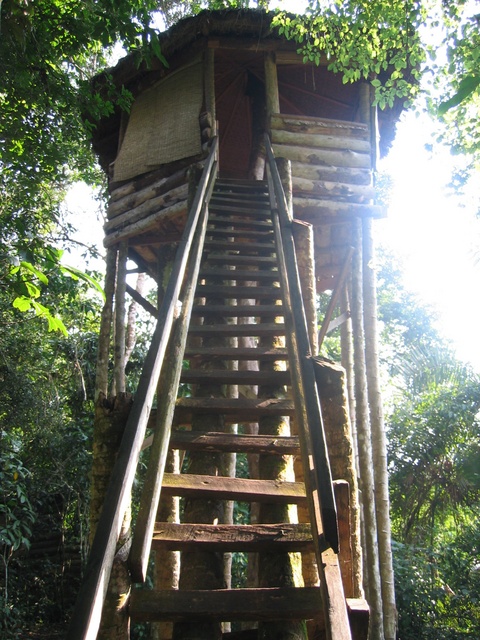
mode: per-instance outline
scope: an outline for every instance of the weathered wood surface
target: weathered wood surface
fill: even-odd
[[[368,140],[359,139],[340,135],[326,135],[322,132],[321,134],[309,131],[302,133],[297,131],[293,132],[280,129],[272,129],[272,144],[300,146],[325,149],[348,150],[363,153],[370,153],[370,144]]]
[[[340,166],[327,166],[310,164],[306,162],[296,161],[292,161],[292,174],[294,179],[297,177],[317,181],[325,181],[363,185],[370,185],[372,182],[372,176],[369,168],[356,168]]]
[[[211,278],[222,278],[225,280],[230,280],[259,281],[263,280],[270,281],[279,281],[279,276],[278,271],[271,271],[256,269],[258,270],[247,270],[235,269],[235,271],[218,267],[203,267],[200,273],[200,277]]]
[[[355,594],[353,572],[353,557],[351,539],[350,495],[350,490],[348,482],[344,480],[334,480],[334,489],[337,512],[339,535],[340,542],[339,547],[339,562],[344,593],[346,597],[353,597]]]
[[[285,455],[290,454],[295,455],[299,453],[299,445],[298,438],[293,436],[289,437],[276,437],[246,434],[237,434],[213,432],[173,431],[170,441],[170,447],[185,450],[235,451],[246,453],[260,453],[272,455]]]
[[[292,524],[288,523],[272,524],[240,525],[178,524],[159,522],[155,525],[152,546],[153,550],[160,547],[172,550],[189,551],[213,551],[217,552],[238,551],[252,552],[265,551],[280,551],[293,552],[309,550],[313,549],[313,541],[309,524]]]
[[[265,250],[270,248],[268,242],[244,242],[235,243],[235,250],[239,252],[243,255],[246,255],[259,250]],[[207,240],[205,243],[205,247],[209,249],[222,250],[233,250],[234,243],[227,240]],[[272,254],[274,251],[273,245],[271,248]]]
[[[196,305],[191,314],[202,317],[206,317],[210,315],[223,315],[226,317],[254,317],[256,318],[266,316],[270,317],[275,316],[282,317],[282,305]],[[280,353],[279,349],[273,351]],[[263,351],[267,351],[265,348]],[[211,355],[215,355],[213,352]]]
[[[182,372],[181,381],[187,383],[212,383],[217,382],[221,384],[247,384],[256,385],[260,384],[275,385],[288,385],[290,382],[290,371],[268,371],[220,370],[207,370],[187,369]]]
[[[239,217],[244,212],[240,212],[237,207],[222,207],[222,211],[231,210],[235,215],[228,216],[212,215],[210,217],[210,222],[213,224],[223,224],[236,227],[245,227],[253,229],[267,230],[271,230],[271,222],[263,220],[260,220],[243,216]],[[208,231],[209,234],[215,232],[214,228]],[[246,214],[251,212],[249,211],[245,211]],[[225,231],[229,231],[228,227]]]
[[[164,591],[160,592],[137,590],[132,592],[130,609],[133,619],[149,621],[164,619],[180,620],[186,615],[200,618],[205,617],[223,621],[234,620],[270,620],[309,619],[317,615],[321,609],[321,597],[319,588],[312,587],[303,589],[289,588],[243,589],[206,591]]]
[[[202,399],[190,398],[179,398],[176,403],[175,424],[188,424],[191,420],[191,416],[192,412],[209,414],[210,413],[218,412],[223,414],[226,420],[230,419],[242,422],[250,422],[255,421],[260,415],[286,415],[290,416],[294,414],[294,408],[292,400],[274,399],[263,399],[241,398],[206,398]]]
[[[325,149],[303,146],[298,146],[283,144],[274,144],[273,148],[276,156],[281,157],[285,157],[293,161],[301,162],[307,164],[331,166],[355,168],[370,168],[370,155],[366,153],[362,153],[348,149],[344,150]]]
[[[285,332],[285,325],[282,323],[267,323],[263,324],[252,324],[230,325],[197,325],[190,328],[191,335],[196,336],[209,336],[213,333],[219,335],[235,337],[242,336],[283,335]],[[270,289],[270,295],[272,295],[272,289]]]
[[[147,186],[135,191],[133,185],[129,184],[128,188],[124,187],[112,192],[110,201],[107,210],[107,217],[110,219],[126,211],[133,209],[145,202],[176,188],[182,184],[186,184],[188,180],[186,169],[182,169],[172,175],[160,178]]]
[[[211,498],[217,500],[230,500],[258,502],[277,502],[289,504],[297,504],[305,502],[305,488],[303,483],[221,477],[222,476],[205,476],[190,474],[164,474],[162,492],[166,495],[177,495],[182,497]]]
[[[386,211],[384,207],[378,205],[368,204],[362,204],[321,199],[294,197],[294,210],[299,217],[314,217],[320,215],[325,216],[351,218],[352,217],[369,217],[380,218],[385,217]]]
[[[268,266],[276,265],[276,258],[271,256],[259,256],[239,255],[233,247],[229,253],[224,252],[220,254],[207,252],[205,256],[205,260],[210,265],[218,263],[221,264],[240,266],[246,265],[248,267],[252,265],[255,266],[257,265]]]
[[[122,228],[124,226],[132,224],[148,216],[153,212],[174,204],[180,201],[186,201],[188,193],[188,184],[184,183],[177,187],[150,199],[148,199],[140,204],[121,213],[110,219],[105,223],[104,228],[106,233],[114,229]]]
[[[104,238],[104,246],[108,247],[130,238],[152,227],[157,223],[167,221],[185,214],[187,210],[187,202],[186,201],[180,201],[159,211],[158,210],[133,224],[129,225],[123,229],[112,232]]]
[[[185,358],[201,358],[205,357],[212,358],[216,358],[220,360],[249,360],[253,361],[276,360],[286,360],[288,356],[286,349],[278,348],[248,347],[195,347],[187,348],[185,354]]]
[[[370,184],[364,185],[357,185],[333,181],[317,180],[294,176],[292,179],[294,196],[317,196],[321,198],[333,198],[361,203],[368,202],[374,198],[374,189]]]
[[[271,119],[271,126],[272,130],[276,129],[285,130],[296,133],[301,133],[305,132],[317,134],[330,135],[339,135],[358,138],[366,140],[370,140],[370,135],[368,126],[363,123],[356,123],[342,120],[324,119],[314,117],[289,115],[275,113]]]
[[[254,299],[264,299],[268,298],[270,300],[277,295],[279,300],[281,297],[281,292],[278,287],[270,286],[258,286],[254,288],[246,286],[238,286],[233,287],[224,285],[223,286],[207,285],[197,285],[197,294],[200,296],[215,294],[226,299],[251,299],[253,294]]]

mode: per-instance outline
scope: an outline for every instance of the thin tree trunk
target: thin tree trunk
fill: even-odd
[[[115,297],[115,333],[114,366],[115,394],[126,391],[125,370],[125,338],[126,334],[125,319],[126,272],[126,268],[128,253],[128,244],[125,242],[120,245],[118,256],[117,277]]]
[[[378,545],[382,591],[385,640],[394,640],[396,635],[396,611],[391,540],[390,510],[388,481],[387,452],[378,360],[377,298],[376,294],[374,242],[372,232],[372,221],[369,217],[363,221],[364,318],[366,365],[370,414],[375,493]]]
[[[105,302],[102,311],[98,343],[95,390],[95,401],[101,392],[106,397],[108,392],[108,370],[111,330],[113,314],[113,303],[115,287],[117,260],[117,249],[112,247],[107,250],[106,260],[105,291]]]
[[[125,345],[125,366],[127,365],[136,343],[136,318],[138,305],[133,298],[128,308],[127,319],[127,323]],[[145,273],[139,273],[137,277],[136,288],[136,292],[142,295],[145,282]]]
[[[92,543],[109,481],[133,399],[129,394],[121,393],[117,397],[108,399],[101,393],[96,403],[95,412],[91,492],[90,515],[90,544]],[[127,510],[119,537],[117,549],[103,611],[98,640],[128,640],[129,633],[128,598],[131,586],[129,574],[125,564],[130,545],[130,510]]]
[[[355,243],[356,251],[354,255],[352,267],[352,318],[354,345],[354,356],[357,440],[360,475],[359,479],[365,535],[365,565],[364,574],[367,578],[365,589],[371,610],[369,633],[369,640],[384,640],[381,589],[377,541],[377,528],[375,511],[373,466],[367,392],[367,385],[365,367],[365,346],[363,320],[362,252],[361,231],[361,223],[358,219],[355,224]]]

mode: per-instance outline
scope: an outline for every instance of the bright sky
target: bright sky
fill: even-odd
[[[433,141],[432,124],[426,117],[416,118],[414,113],[406,113],[399,124],[394,144],[386,159],[380,162],[379,169],[389,172],[394,181],[392,196],[387,219],[376,223],[377,239],[393,249],[403,263],[406,288],[419,294],[421,299],[433,305],[439,314],[439,326],[443,334],[452,340],[461,359],[472,363],[480,373],[480,335],[479,331],[480,301],[479,293],[480,273],[480,219],[475,217],[479,206],[480,184],[472,185],[468,197],[461,199],[451,194],[448,188],[452,166],[452,159],[447,149],[435,147],[432,154],[424,146]]]

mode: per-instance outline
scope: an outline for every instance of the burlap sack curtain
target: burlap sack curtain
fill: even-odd
[[[199,117],[203,99],[203,64],[199,61],[173,73],[137,97],[133,105],[123,143],[114,165],[114,182],[127,180],[152,170],[160,165],[198,154],[201,150],[201,140]]]

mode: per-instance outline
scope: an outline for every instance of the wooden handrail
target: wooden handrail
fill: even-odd
[[[315,547],[322,596],[321,601],[326,627],[326,637],[330,640],[352,640],[338,557],[339,539],[335,499],[317,387],[297,264],[292,227],[294,223],[287,210],[285,196],[268,134],[265,141],[269,171],[268,178],[280,279],[284,292],[284,308],[285,324],[293,330],[286,331],[286,337],[294,400],[311,526]],[[324,540],[332,548],[326,550],[321,544]]]
[[[214,165],[208,185],[206,197],[202,209],[182,291],[182,303],[179,315],[175,323],[165,356],[166,367],[162,374],[157,395],[157,413],[156,426],[138,512],[129,560],[132,582],[145,582],[155,522],[169,446],[176,397],[181,375],[188,330],[199,271],[208,219],[208,204],[213,188],[216,175],[216,165]]]
[[[269,138],[266,134],[265,141],[269,171],[269,184],[272,200],[272,211],[281,279],[285,294],[286,320],[293,328],[293,332],[287,332],[287,345],[292,372],[292,385],[295,401],[303,461],[306,466],[305,473],[308,496],[318,496],[318,507],[311,505],[311,516],[319,508],[321,519],[321,527],[324,537],[334,551],[338,553],[338,530],[335,501],[325,435],[313,364],[312,355],[296,257],[292,228],[292,217],[287,208],[285,195]],[[308,462],[313,457],[313,468],[309,469]]]
[[[191,248],[205,200],[212,170],[216,165],[218,150],[218,138],[214,138],[193,203],[191,207],[184,232],[176,254],[169,282],[162,305],[159,311],[158,320],[146,358],[133,404],[130,412],[97,527],[85,573],[67,635],[67,640],[95,640],[97,635],[120,529],[132,487],[149,416],[176,313],[179,296]]]

